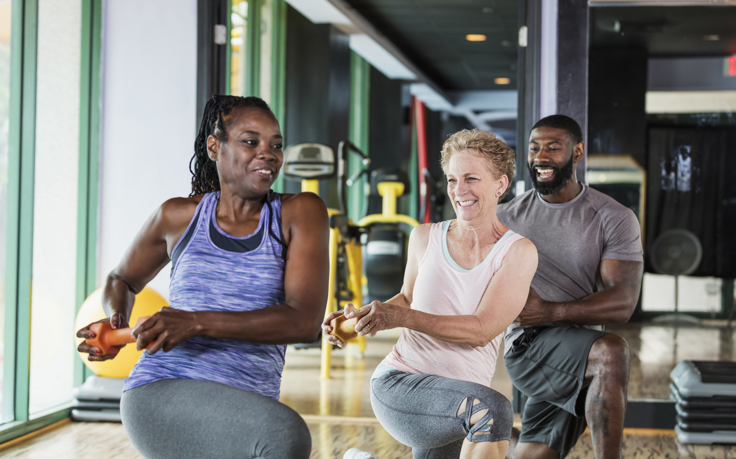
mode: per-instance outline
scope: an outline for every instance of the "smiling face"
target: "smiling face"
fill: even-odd
[[[234,110],[223,119],[227,135],[223,141],[212,135],[208,139],[208,156],[216,162],[221,188],[241,197],[261,196],[267,193],[277,177],[283,161],[283,139],[278,123],[271,113],[259,108],[241,107]]]
[[[574,166],[583,155],[583,143],[574,144],[570,135],[566,130],[547,127],[539,127],[531,131],[529,144],[528,165],[532,181],[537,192],[543,196],[557,194],[569,183],[574,174]]]
[[[495,179],[488,166],[488,160],[467,151],[456,152],[451,156],[447,165],[447,192],[459,220],[468,221],[488,217],[494,214],[500,196],[508,185],[508,178],[503,174],[500,179]]]

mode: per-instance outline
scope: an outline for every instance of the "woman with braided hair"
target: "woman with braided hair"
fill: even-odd
[[[113,328],[127,327],[135,295],[171,260],[170,308],[164,308],[132,331],[139,349],[149,346],[126,380],[121,405],[123,424],[134,445],[145,458],[192,458],[215,457],[270,458],[309,458],[311,447],[310,433],[300,415],[278,401],[286,344],[316,340],[327,299],[328,271],[328,220],[325,204],[314,194],[281,195],[270,190],[283,162],[282,137],[278,123],[265,101],[254,97],[214,96],[205,107],[190,166],[193,174],[190,197],[169,199],[148,219],[120,263],[106,279],[103,304]],[[78,350],[89,354],[92,361],[115,358],[83,343]],[[86,326],[76,336],[89,339],[92,333]]]

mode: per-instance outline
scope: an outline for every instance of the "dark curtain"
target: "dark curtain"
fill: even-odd
[[[646,220],[646,247],[650,248],[657,237],[666,230],[678,228],[692,231],[699,239],[703,248],[702,263],[692,275],[731,278],[736,276],[736,187],[736,131],[733,127],[723,128],[683,127],[649,127],[648,146]],[[647,272],[654,272],[648,253],[645,253],[645,264]]]

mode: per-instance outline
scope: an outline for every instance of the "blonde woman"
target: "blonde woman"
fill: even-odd
[[[441,163],[448,182],[447,192],[457,216],[454,220],[418,226],[411,234],[405,278],[401,292],[385,302],[375,301],[359,309],[350,305],[343,311],[329,315],[323,325],[325,333],[331,332],[330,321],[344,312],[347,318],[358,317],[356,329],[362,336],[397,327],[404,327],[397,344],[375,371],[371,383],[371,403],[376,416],[386,430],[399,441],[412,447],[414,458],[503,458],[507,451],[513,420],[511,404],[503,395],[490,388],[503,332],[520,313],[527,299],[531,281],[537,266],[537,250],[531,242],[505,227],[496,216],[497,203],[507,191],[514,172],[515,152],[493,134],[476,130],[465,130],[452,135],[443,146]],[[345,344],[334,336],[328,336],[329,341],[339,346]]]

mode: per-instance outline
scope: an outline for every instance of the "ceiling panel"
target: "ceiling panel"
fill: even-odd
[[[350,5],[398,47],[424,72],[446,90],[516,89],[516,76],[518,12],[517,0],[346,0]],[[483,42],[470,42],[464,37],[468,34],[484,34],[488,39]],[[498,85],[494,83],[494,78],[505,77],[511,80],[510,85]]]
[[[592,47],[623,47],[644,49],[651,57],[680,56],[722,56],[736,54],[736,6],[691,6],[689,7],[597,7],[591,9]]]

